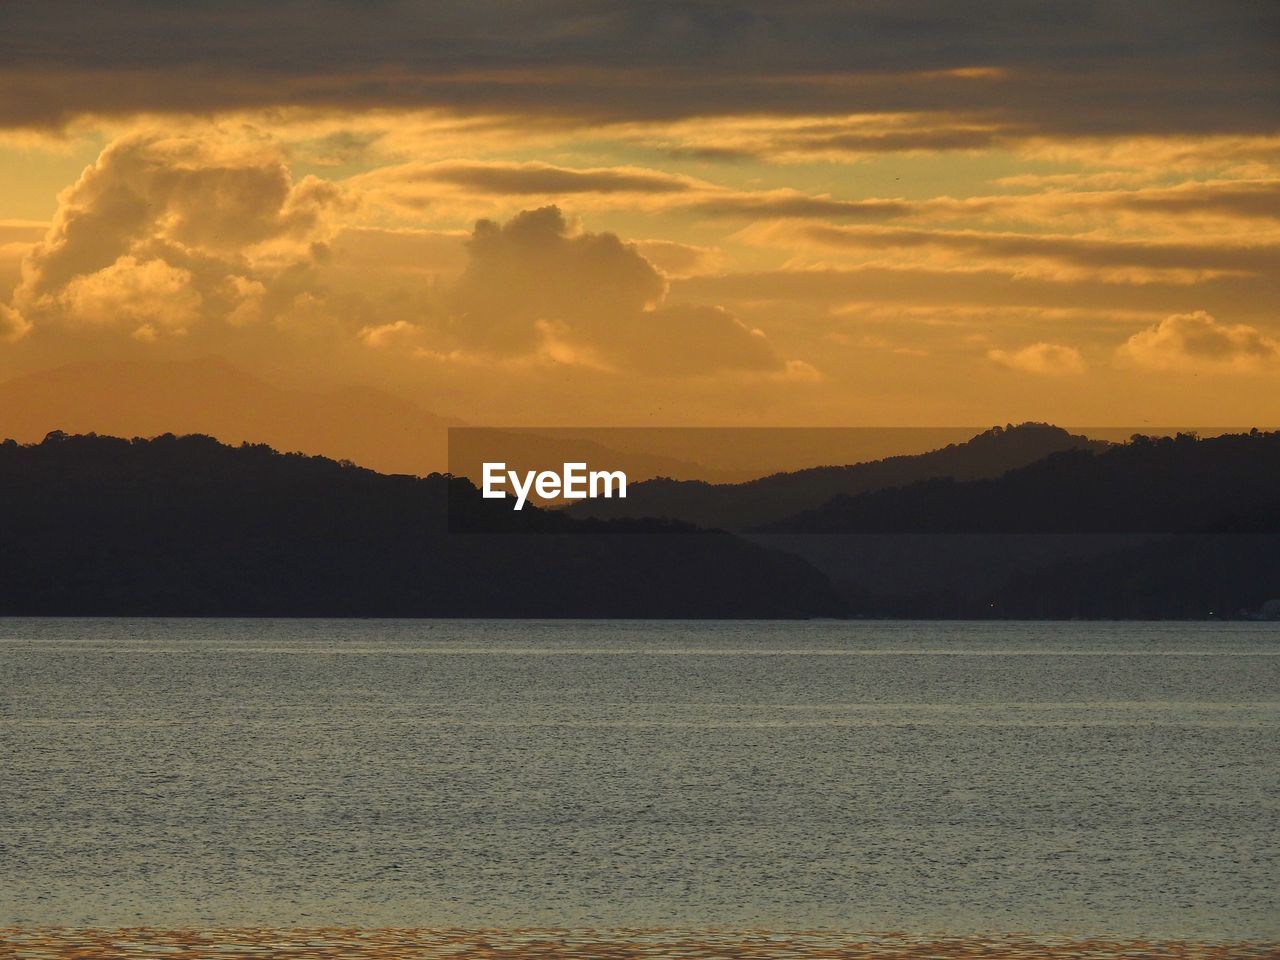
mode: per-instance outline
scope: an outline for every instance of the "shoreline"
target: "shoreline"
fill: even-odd
[[[123,927],[118,929],[0,926],[0,958],[7,960],[56,960],[76,958],[115,960],[162,956],[187,960],[215,955],[222,958],[269,956],[278,960],[341,958],[380,960],[474,960],[497,957],[542,958],[549,960],[620,960],[624,958],[720,958],[812,960],[921,960],[925,958],[1008,960],[1057,957],[1090,960],[1139,957],[1175,960],[1257,960],[1280,957],[1280,941],[1156,939],[1010,934],[964,935],[806,931],[700,931],[609,929],[493,928],[465,929],[317,927],[282,929],[255,927],[225,928],[186,928]]]

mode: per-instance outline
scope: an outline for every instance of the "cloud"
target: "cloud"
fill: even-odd
[[[1251,132],[1220,133],[1192,136],[1174,129],[1166,129],[1159,135],[1137,128],[1127,131],[1116,131],[1110,136],[1089,136],[1078,138],[1039,137],[1020,144],[1018,153],[1031,162],[1078,165],[1114,173],[1142,174],[1150,181],[1172,172],[1186,173],[1213,171],[1230,176],[1249,178],[1274,178],[1280,166],[1280,136],[1274,124]]]
[[[817,224],[791,225],[779,223],[750,226],[739,235],[764,244],[794,238],[818,247],[874,254],[886,252],[915,255],[917,260],[962,270],[989,269],[1016,274],[1024,273],[1063,277],[1094,275],[1113,282],[1146,282],[1164,280],[1188,283],[1218,274],[1264,275],[1280,267],[1280,245],[1273,243],[1242,243],[1235,241],[1174,242],[1101,238],[1092,236],[951,230]]]
[[[933,129],[925,128],[897,131],[889,130],[872,133],[831,131],[817,132],[780,137],[773,147],[778,153],[821,156],[849,154],[936,152],[960,150],[985,150],[1000,146],[1010,139],[1013,131],[991,127],[968,128],[944,125]]]
[[[762,220],[798,219],[877,222],[906,219],[923,222],[969,220],[1023,221],[1036,225],[1060,224],[1064,216],[1135,214],[1144,226],[1183,227],[1190,218],[1214,218],[1243,225],[1253,221],[1280,220],[1280,179],[1246,180],[1194,181],[1168,187],[1121,190],[1066,190],[1059,188],[1031,194],[998,194],[961,197],[941,196],[918,200],[876,197],[852,200],[785,189],[744,192],[714,189],[677,199],[674,205],[710,217]],[[838,236],[823,237],[834,245]]]
[[[450,312],[444,331],[463,349],[506,357],[548,350],[560,362],[606,365],[650,373],[685,375],[725,370],[770,371],[783,369],[783,363],[761,331],[750,328],[722,308],[666,303],[666,280],[636,248],[610,233],[573,232],[557,206],[525,211],[502,224],[486,220],[478,222],[468,245],[469,264],[448,297]]]
[[[809,161],[856,161],[887,154],[913,154],[990,149],[1016,140],[1016,131],[1005,122],[988,119],[982,122],[959,114],[927,108],[907,112],[892,105],[893,97],[888,95],[881,109],[831,114],[816,112],[823,101],[815,98],[809,111],[781,111],[771,114],[729,111],[719,115],[620,124],[611,129],[612,134],[675,158],[729,162],[750,159],[789,163]],[[919,76],[861,78],[868,87],[880,87],[887,94],[889,84],[898,83],[902,90],[923,79]],[[819,93],[826,87],[839,85],[838,78],[830,75],[809,82],[810,89]],[[954,83],[963,87],[966,77],[952,77]],[[926,74],[928,83],[941,79],[937,74]]]
[[[980,310],[1058,308],[1063,306],[1126,320],[1137,314],[1158,317],[1184,310],[1188,294],[1187,284],[1164,281],[1134,284],[1109,283],[1096,276],[1073,277],[1015,274],[992,264],[969,270],[903,265],[822,266],[767,270],[744,270],[672,280],[672,296],[696,302],[716,302],[744,314],[749,309],[767,310],[772,316],[851,303],[895,304],[924,309],[966,306]],[[1273,296],[1272,279],[1267,277],[1222,276],[1200,282],[1194,289],[1212,311],[1262,319]],[[1104,324],[1105,329],[1115,329],[1113,321]]]
[[[657,171],[628,168],[597,168],[575,169],[534,162],[522,163],[471,163],[450,162],[423,166],[403,172],[410,179],[424,179],[453,185],[477,192],[507,195],[560,195],[582,193],[676,193],[688,190],[694,185],[689,179]]]
[[[160,331],[182,335],[199,320],[204,300],[196,287],[191,272],[158,259],[141,261],[131,256],[123,256],[104,269],[74,277],[59,294],[58,300],[70,318],[87,326],[122,326],[131,329],[140,339],[154,340]]]
[[[0,342],[19,340],[29,332],[30,325],[18,310],[4,303],[0,303]]]
[[[992,362],[1009,369],[1040,375],[1057,376],[1082,374],[1085,370],[1085,363],[1079,350],[1074,347],[1044,342],[1039,342],[1017,350],[991,349],[987,355]]]
[[[777,374],[786,367],[762,331],[714,305],[667,302],[667,277],[637,247],[611,233],[576,230],[555,205],[524,211],[503,222],[482,218],[469,235],[445,231],[367,226],[345,222],[362,214],[359,188],[311,177],[296,180],[271,143],[135,134],[113,141],[60,198],[55,219],[22,262],[22,277],[0,321],[5,339],[39,340],[45,351],[80,350],[189,341],[193,349],[302,349],[334,355],[344,350],[391,363],[394,357],[474,357],[576,366],[611,374],[690,376],[725,371]],[[501,175],[502,183],[478,182],[483,188],[538,189],[569,183],[587,189],[652,189],[686,184],[619,169],[577,171],[543,165],[426,165],[429,175]],[[649,242],[646,249],[685,276],[716,261],[714,250],[671,242]]]
[[[1209,182],[1191,182],[1172,187],[1084,195],[1076,201],[1082,205],[1092,204],[1144,214],[1154,213],[1179,216],[1194,215],[1214,215],[1245,220],[1256,219],[1280,220],[1280,179],[1261,179]]]
[[[296,182],[273,149],[195,139],[133,136],[114,141],[60,198],[57,214],[45,235],[27,254],[12,302],[37,330],[46,325],[147,327],[149,340],[159,334],[185,332],[204,319],[245,323],[271,300],[266,287],[281,279],[286,287],[301,267],[323,257],[334,231],[331,216],[344,202],[340,187],[311,176]]]
[[[468,233],[464,231],[440,231],[409,228],[386,228],[348,225],[341,228],[328,245],[332,255],[326,263],[326,273],[346,275],[354,285],[366,288],[396,284],[422,283],[440,277],[452,278],[461,274],[467,263],[465,244]]]
[[[478,222],[468,245],[470,261],[454,293],[453,331],[466,344],[499,352],[524,352],[539,340],[534,323],[539,320],[566,323],[585,336],[633,318],[665,296],[665,282],[648,261],[613,234],[572,233],[559,207],[551,206],[522,212],[502,225],[486,219]]]
[[[419,219],[425,214],[472,218],[479,209],[510,214],[510,199],[528,205],[530,200],[550,203],[572,196],[578,209],[662,209],[676,204],[682,196],[714,190],[713,185],[684,176],[631,166],[575,168],[536,162],[465,161],[413,162],[382,167],[346,180],[346,187],[369,203],[406,218]]]
[[[873,199],[854,201],[807,195],[790,189],[755,193],[731,193],[700,200],[690,204],[688,209],[703,215],[728,218],[820,218],[866,220],[880,220],[909,215],[918,211],[918,205],[899,200]]]
[[[683,278],[719,272],[723,269],[727,261],[725,254],[718,249],[668,240],[650,239],[633,241],[635,247],[643,257],[660,270],[669,278]]]
[[[49,224],[45,222],[25,220],[0,220],[0,246],[15,245],[30,245],[41,239],[48,230]]]
[[[400,344],[416,345],[422,342],[423,332],[421,327],[406,320],[398,320],[393,322],[363,327],[357,333],[358,339],[368,346],[381,349]]]
[[[693,375],[722,370],[774,372],[785,368],[763,331],[750,327],[722,307],[677,304],[657,307],[642,314],[638,324],[620,329],[617,343],[621,353],[633,367],[646,373],[669,375]]]
[[[168,3],[161,18],[149,0],[62,3],[55,17],[44,3],[17,0],[0,6],[0,125],[55,126],[78,116],[160,112],[209,112],[294,105],[345,112],[440,107],[462,112],[551,117],[578,124],[724,115],[947,112],[969,118],[946,138],[901,137],[890,149],[970,149],[1012,132],[1108,136],[1141,128],[1155,133],[1275,130],[1274,106],[1260,91],[1272,90],[1276,15],[1267,4],[1175,3],[1162,5],[1157,16],[1140,16],[1127,4],[1096,5],[1064,18],[1054,5],[988,1],[959,16],[947,5],[927,2],[837,4],[824,0],[794,0],[783,13],[769,0],[724,3],[657,0],[648,3],[478,0],[469,4],[321,5],[301,17],[293,4],[235,4],[213,16],[198,3]],[[883,149],[884,145],[853,133],[840,149]]]
[[[1135,214],[1134,224],[1167,229],[1186,225],[1191,218],[1229,221],[1228,227],[1256,226],[1252,221],[1280,220],[1280,179],[1255,179],[1192,181],[1173,186],[1132,189],[1063,189],[1074,186],[1096,186],[1121,182],[1132,174],[1097,174],[1009,177],[998,180],[1001,185],[1012,187],[1034,187],[1044,191],[1032,194],[1004,194],[959,198],[939,197],[909,204],[901,215],[919,218],[957,219],[978,218],[1015,219],[1040,224],[1051,224],[1066,216]]]
[[[1280,341],[1250,325],[1222,323],[1204,310],[1167,317],[1150,327],[1133,334],[1120,348],[1121,356],[1141,366],[1158,370],[1251,370],[1280,361]]]

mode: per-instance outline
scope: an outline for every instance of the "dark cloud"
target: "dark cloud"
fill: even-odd
[[[1017,131],[1010,129],[956,129],[944,127],[939,128],[877,133],[873,134],[831,131],[790,134],[778,137],[774,145],[775,150],[814,153],[837,152],[860,153],[968,150],[991,149],[1012,138]]]
[[[813,225],[803,228],[803,235],[823,245],[873,250],[931,248],[997,261],[1015,263],[1029,258],[1050,261],[1073,267],[1104,271],[1132,267],[1156,270],[1233,271],[1261,274],[1280,268],[1280,246],[1273,244],[1247,244],[1218,242],[1186,243],[1097,239],[1087,237],[870,227],[841,227]]]
[[[1213,183],[1197,183],[1164,190],[1149,190],[1099,195],[1099,203],[1138,213],[1153,213],[1175,215],[1196,215],[1209,214],[1248,219],[1280,219],[1280,181],[1275,180]],[[1088,203],[1090,198],[1086,195],[1083,202]]]
[[[724,163],[735,163],[756,158],[757,154],[750,150],[736,148],[707,146],[703,147],[679,147],[669,146],[661,148],[661,153],[673,159],[702,161]]]
[[[462,187],[480,192],[506,195],[600,193],[674,193],[686,191],[692,186],[686,179],[657,172],[610,169],[572,169],[540,163],[507,164],[457,163],[431,165],[417,173],[423,179]]]
[[[740,113],[948,112],[986,118],[991,130],[951,132],[933,140],[920,132],[858,140],[858,149],[984,147],[1003,131],[1090,134],[1275,130],[1280,7],[1241,0],[1066,4],[1027,0],[995,0],[963,5],[905,0],[863,2],[662,0],[644,3],[577,0],[478,0],[468,3],[349,0],[262,2],[11,0],[0,6],[0,124],[51,125],[78,114],[298,105],[339,108],[436,106],[471,111],[514,111],[598,120],[686,117]]]

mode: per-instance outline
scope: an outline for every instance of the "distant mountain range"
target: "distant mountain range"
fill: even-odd
[[[853,465],[815,467],[733,484],[715,484],[694,480],[657,479],[632,485],[625,500],[586,501],[568,508],[571,516],[606,518],[665,517],[705,527],[741,531],[763,528],[809,510],[820,508],[833,498],[853,496],[938,478],[961,480],[998,477],[1012,469],[1034,463],[1051,454],[1069,450],[1102,451],[1110,444],[1073,434],[1057,426],[1030,423],[1006,427],[995,427],[965,441],[918,455],[897,456]]]
[[[892,449],[898,432],[813,430],[795,431],[739,429],[546,429],[479,427],[437,414],[391,392],[367,386],[289,387],[272,383],[217,355],[181,360],[150,359],[81,361],[0,381],[0,437],[38,443],[49,431],[127,437],[153,437],[164,433],[209,435],[225,443],[266,443],[274,449],[348,460],[383,473],[418,475],[449,471],[479,480],[481,453],[494,452],[514,470],[583,459],[621,469],[636,480],[661,476],[722,482],[746,479],[791,463],[805,465],[877,442]],[[927,444],[932,436],[954,435],[954,430],[916,431],[906,444]],[[459,437],[451,451],[449,428],[472,426]],[[781,439],[783,449],[770,448],[769,441]]]
[[[858,533],[926,534],[947,533],[1035,534],[1280,532],[1280,433],[1254,433],[1200,439],[1185,433],[1173,438],[1136,438],[1128,444],[1065,447],[1027,464],[984,476],[937,475],[900,485],[840,493],[819,506],[756,527],[760,533]],[[1032,428],[1036,434],[1046,434],[1053,428]]]
[[[971,440],[917,456],[779,475],[744,484],[640,484],[634,489],[675,495],[664,501],[701,514],[601,518],[603,502],[589,510],[528,508],[517,514],[506,501],[485,500],[464,477],[387,476],[324,458],[278,453],[263,445],[231,447],[202,436],[126,440],[55,433],[38,444],[0,443],[0,614],[105,614],[353,616],[794,617],[812,616],[1185,618],[1262,616],[1280,595],[1280,433],[1134,439],[1126,444],[1100,444],[1045,424],[986,431]],[[691,515],[765,521],[743,532],[709,531],[688,522]],[[842,488],[814,506],[790,509],[829,492],[838,479]],[[641,515],[655,502],[623,501]]]
[[[265,382],[218,356],[192,360],[83,362],[18,377],[0,383],[0,437],[35,443],[52,430],[129,437],[150,437],[169,432],[206,434],[227,443],[266,443],[274,448],[346,459],[385,473],[425,474],[447,468],[447,428],[461,424],[459,420],[438,416],[392,394],[371,388],[354,386],[328,390],[287,389]]]
[[[845,607],[828,580],[799,558],[760,547],[720,532],[669,536],[670,525],[650,522],[597,523],[530,508],[520,515],[494,500],[483,500],[467,480],[436,474],[427,477],[387,476],[324,458],[280,454],[263,445],[230,447],[202,435],[135,440],[54,434],[37,445],[0,445],[0,615],[664,617],[668,618],[787,618],[840,614]],[[449,534],[449,511],[469,514],[469,527],[491,533]]]
[[[876,616],[1067,618],[1142,618],[1275,617],[1280,591],[1280,433],[1253,433],[1201,439],[1188,435],[1136,439],[1101,451],[1067,450],[994,478],[961,481],[938,477],[903,486],[836,497],[817,508],[763,526],[750,540],[804,557],[838,584],[852,608]]]

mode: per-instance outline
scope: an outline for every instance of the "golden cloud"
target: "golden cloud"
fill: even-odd
[[[986,354],[990,360],[1000,366],[1013,370],[1040,375],[1057,376],[1082,374],[1085,370],[1085,364],[1079,349],[1069,346],[1045,342],[1040,342],[1015,350],[993,349]]]
[[[74,277],[59,294],[58,301],[70,318],[87,326],[120,326],[128,328],[140,339],[154,340],[160,332],[183,335],[200,319],[203,303],[191,272],[158,259],[140,261],[132,256],[123,256],[104,269]]]
[[[1112,239],[1090,236],[811,224],[789,225],[784,223],[758,224],[739,233],[744,238],[768,244],[792,239],[821,248],[854,252],[871,257],[888,253],[911,257],[911,264],[969,271],[982,269],[1069,279],[1078,276],[1095,276],[1111,282],[1144,283],[1158,280],[1187,283],[1222,274],[1262,275],[1280,267],[1280,243],[1203,242],[1199,243]]]
[[[18,310],[4,303],[0,303],[0,341],[15,341],[25,336],[30,331],[30,325]]]
[[[560,209],[553,206],[523,212],[503,224],[480,220],[467,246],[471,262],[449,297],[451,311],[444,331],[462,348],[504,356],[551,350],[555,356],[598,367],[612,366],[652,373],[686,375],[725,370],[777,371],[785,366],[761,331],[749,327],[720,307],[665,303],[667,281],[637,249],[611,233],[572,233]]]
[[[1222,323],[1204,310],[1169,316],[1150,327],[1133,334],[1120,348],[1121,356],[1143,367],[1159,370],[1254,370],[1280,361],[1280,341],[1251,325]]]
[[[36,329],[45,324],[121,325],[148,329],[143,339],[153,339],[156,333],[186,331],[203,318],[245,323],[267,300],[265,288],[279,278],[290,284],[299,267],[322,257],[335,230],[333,213],[346,202],[339,186],[310,176],[295,182],[273,148],[193,139],[132,136],[113,142],[62,196],[53,223],[24,259],[21,282],[14,292],[13,303]]]
[[[683,278],[719,272],[724,269],[727,259],[723,251],[716,248],[658,239],[632,241],[635,248],[668,278]]]
[[[672,205],[681,194],[714,190],[713,185],[684,176],[633,166],[575,168],[535,162],[479,161],[414,162],[383,167],[347,180],[345,185],[373,205],[410,217],[420,217],[427,211],[457,215],[476,211],[478,199],[499,210],[502,201],[515,197],[525,203],[530,198],[551,201],[570,196],[587,200],[593,208],[632,208],[661,209]]]

